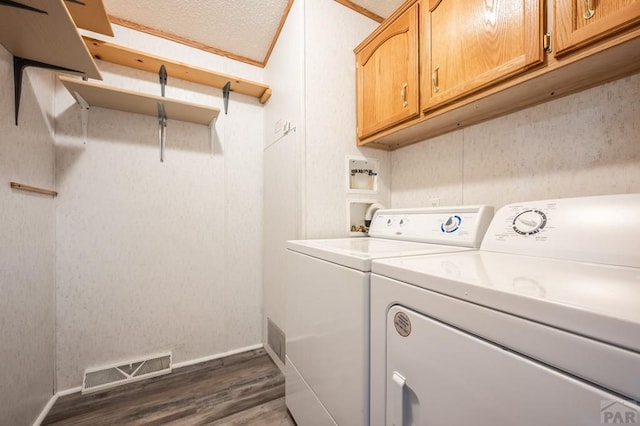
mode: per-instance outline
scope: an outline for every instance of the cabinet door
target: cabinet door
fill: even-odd
[[[587,45],[593,42],[640,23],[640,0],[556,0],[554,12],[555,26],[555,47],[556,55],[561,55]]]
[[[358,137],[362,139],[405,120],[415,116],[419,113],[418,52],[418,4],[415,4],[396,19],[356,54],[357,131]]]
[[[542,62],[544,58],[542,44],[543,0],[429,0],[428,7],[422,8],[422,23],[423,29],[421,42],[422,56],[422,107],[426,111],[522,72]]]

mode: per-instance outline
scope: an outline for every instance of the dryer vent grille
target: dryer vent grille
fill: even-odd
[[[172,371],[172,362],[171,353],[150,356],[144,359],[138,359],[120,363],[116,365],[106,366],[96,368],[86,369],[84,373],[82,389],[82,394],[103,390],[123,384],[141,380],[169,373]]]

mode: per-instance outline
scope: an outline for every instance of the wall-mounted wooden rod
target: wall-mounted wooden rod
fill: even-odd
[[[42,194],[51,196],[55,197],[59,194],[55,191],[49,190],[22,184],[15,182],[10,182],[10,184],[11,188]]]

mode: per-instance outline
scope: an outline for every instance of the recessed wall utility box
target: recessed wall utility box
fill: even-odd
[[[364,194],[371,193],[378,193],[378,187],[379,163],[378,159],[367,159],[362,157],[346,156],[346,185],[348,193],[360,193]]]
[[[372,204],[379,203],[379,200],[368,199],[347,200],[347,222],[349,235],[354,236],[367,236],[367,230],[364,223],[366,211]]]

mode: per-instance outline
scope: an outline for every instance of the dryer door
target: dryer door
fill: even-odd
[[[422,425],[439,426],[462,425],[486,426],[505,425],[535,426],[546,425],[592,425],[614,423],[616,419],[640,421],[638,407],[592,385],[455,328],[403,307],[397,305],[390,308],[387,315],[386,425]]]

